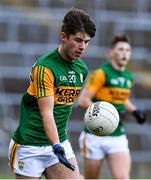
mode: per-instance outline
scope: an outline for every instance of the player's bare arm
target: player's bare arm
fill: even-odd
[[[125,103],[125,107],[127,111],[131,113],[132,112],[135,110],[136,110],[136,108],[134,104],[129,100],[131,99],[127,99]]]
[[[79,96],[77,103],[78,106],[83,109],[86,109],[93,103],[91,99],[92,99],[93,95],[94,96],[92,91],[87,89],[88,88],[83,88],[83,90],[82,90],[80,95]]]
[[[56,125],[54,119],[53,114],[54,98],[53,96],[49,96],[47,97],[43,97],[38,99],[38,104],[42,118],[43,124],[44,124],[44,128],[50,142],[50,143],[55,144],[59,143],[59,139]]]

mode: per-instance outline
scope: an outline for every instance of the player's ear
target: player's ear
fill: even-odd
[[[63,32],[61,32],[60,35],[60,39],[62,43],[64,43],[66,38],[66,34]]]
[[[108,54],[111,59],[113,55],[113,51],[111,47],[108,51]]]

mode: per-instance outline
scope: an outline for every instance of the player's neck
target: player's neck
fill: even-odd
[[[111,63],[114,69],[116,69],[118,71],[124,71],[125,70],[125,66],[115,63],[117,62],[111,61]]]
[[[68,56],[67,55],[65,52],[65,51],[62,45],[61,44],[58,48],[58,51],[61,57],[66,61],[71,63],[75,61],[76,60],[72,59]]]

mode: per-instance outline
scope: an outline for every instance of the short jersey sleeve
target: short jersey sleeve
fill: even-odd
[[[88,77],[87,81],[85,85],[86,88],[90,90],[95,94],[96,94],[96,93],[105,83],[105,74],[103,70],[101,69],[96,69],[98,70],[94,70]]]
[[[29,87],[27,91],[30,94],[38,98],[47,96],[55,94],[54,93],[54,77],[52,73],[49,68],[42,66],[35,66],[32,71],[31,76],[31,82]]]

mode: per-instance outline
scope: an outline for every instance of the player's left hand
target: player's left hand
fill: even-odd
[[[136,119],[139,124],[144,124],[146,121],[146,116],[144,111],[140,110],[134,110],[136,111],[132,111],[134,112],[132,113]]]
[[[73,172],[75,170],[75,166],[68,161],[65,156],[65,152],[63,147],[59,144],[55,144],[54,146],[53,144],[53,149],[55,154],[58,158],[60,163],[61,163],[67,167],[68,168],[72,170]]]

